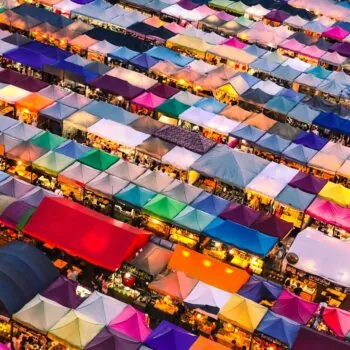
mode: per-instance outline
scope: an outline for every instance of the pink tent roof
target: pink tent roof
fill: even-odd
[[[152,93],[149,92],[145,92],[132,100],[132,102],[142,107],[143,107],[154,110],[156,108],[164,102],[167,100],[156,95]]]
[[[335,51],[333,52],[327,52],[323,57],[322,55],[322,60],[324,60],[324,61],[332,64],[339,65],[343,63],[347,60],[347,58],[339,54]]]
[[[238,38],[233,37],[223,42],[221,45],[225,45],[241,49],[247,46],[248,45],[244,43],[237,39]]]
[[[307,324],[318,308],[318,304],[307,301],[293,294],[287,290],[284,290],[276,302],[270,310],[278,314],[286,317],[300,324]]]
[[[349,334],[350,330],[350,312],[336,308],[332,307],[327,307],[324,311],[323,316],[323,320],[328,327],[338,336],[341,337],[345,337]]]
[[[197,13],[198,12],[203,16],[207,16],[216,14],[217,12],[217,11],[212,9],[206,5],[202,5],[196,8]]]
[[[306,213],[317,220],[331,224],[344,229],[350,232],[350,209],[342,207],[333,202],[317,197],[307,209]]]
[[[347,36],[350,34],[350,32],[346,31],[346,30],[339,26],[335,26],[327,29],[321,34],[325,37],[327,37],[336,40],[341,41]]]
[[[286,40],[279,45],[279,47],[289,50],[297,52],[300,52],[305,46],[297,41],[297,40],[293,38],[294,39],[290,39]]]
[[[173,32],[174,33],[178,34],[182,33],[185,29],[185,28],[181,26],[174,22],[170,22],[172,23],[167,23],[164,25],[164,29],[165,28]]]
[[[317,46],[313,45],[311,46],[307,46],[303,48],[300,52],[302,54],[309,57],[318,59],[323,56],[326,52],[326,51],[319,49]]]
[[[129,305],[123,309],[123,310],[115,319],[110,322],[109,327],[126,335],[138,341],[142,342],[148,337],[152,330],[147,326],[146,321],[146,315]]]

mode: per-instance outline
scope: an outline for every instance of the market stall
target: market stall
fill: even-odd
[[[15,106],[16,102],[29,95],[31,95],[31,93],[27,91],[12,85],[8,85],[6,86],[5,86],[0,89],[1,113],[10,117],[15,117],[16,115],[16,111]]]

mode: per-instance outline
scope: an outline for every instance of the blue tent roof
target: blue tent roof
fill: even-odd
[[[320,112],[311,108],[307,105],[303,103],[301,103],[294,107],[288,114],[288,116],[296,120],[309,124],[311,124],[314,120],[320,113]]]
[[[38,52],[33,52],[35,51],[28,50],[22,47],[20,47],[13,50],[6,52],[3,56],[9,59],[27,66],[37,70],[42,70],[44,64],[51,65],[57,63],[57,60],[48,57]]]
[[[282,96],[290,100],[295,102],[299,102],[305,98],[305,94],[299,93],[294,91],[294,90],[286,88],[282,88],[284,89],[279,93],[279,96]]]
[[[280,286],[261,277],[255,276],[251,276],[249,280],[246,284],[242,286],[238,292],[238,294],[246,298],[255,301],[257,304],[263,300],[276,301],[284,289]]]
[[[301,73],[301,72],[294,69],[289,66],[288,65],[284,66],[281,65],[270,74],[273,75],[273,76],[286,81],[294,81]]]
[[[292,187],[288,185],[279,193],[279,194],[275,199],[275,201],[282,203],[299,210],[304,211],[311,203],[314,199],[315,195],[303,191],[297,188]]]
[[[139,53],[139,52],[131,50],[125,47],[121,47],[117,49],[108,54],[111,58],[124,61],[128,61],[133,58],[140,54]]]
[[[66,51],[54,46],[41,43],[37,41],[32,41],[28,43],[21,47],[31,51],[42,54],[50,58],[57,60],[57,61],[65,59],[71,56],[72,55],[70,52]]]
[[[102,101],[94,101],[83,108],[83,110],[102,119],[107,119],[115,121],[122,124],[127,125],[138,119],[136,115],[125,110],[115,105],[110,104]]]
[[[264,149],[271,151],[278,154],[283,152],[290,144],[291,142],[275,134],[271,134],[267,133],[257,141],[257,145],[258,145]]]
[[[273,98],[269,100],[265,106],[265,108],[275,111],[279,113],[286,114],[298,103],[283,96],[274,96]]]
[[[158,194],[157,193],[139,186],[133,184],[129,184],[128,186],[123,189],[113,197],[120,200],[131,204],[136,207],[143,207],[149,201],[154,197]]]
[[[327,139],[322,137],[318,136],[312,132],[309,132],[303,131],[292,141],[297,144],[301,144],[309,148],[316,150],[320,150],[325,146],[328,141]]]
[[[209,214],[203,211],[194,208],[190,206],[188,206],[178,214],[172,221],[187,229],[201,233],[215,218],[215,216]]]
[[[91,148],[80,144],[75,141],[71,140],[68,140],[65,142],[57,148],[55,150],[56,153],[59,153],[66,156],[74,159],[78,159],[80,158],[91,150]]]
[[[265,57],[265,58],[258,59],[251,64],[250,67],[263,72],[269,73],[276,69],[276,68],[280,66],[280,64],[269,59],[270,58]]]
[[[243,50],[257,57],[260,57],[267,53],[267,50],[261,48],[254,44],[250,45],[247,45]]]
[[[159,62],[159,60],[154,58],[146,53],[143,53],[131,59],[130,62],[133,65],[140,68],[147,70],[152,67]]]
[[[276,314],[271,311],[268,311],[258,326],[257,331],[278,340],[292,348],[301,327],[299,324],[285,317]]]
[[[44,291],[59,275],[58,271],[47,257],[39,250],[31,245],[20,242],[14,242],[0,248],[0,300],[9,314],[15,313],[34,297],[35,295]]]
[[[275,245],[277,243],[278,239],[274,237],[268,236],[255,230],[245,227],[231,221],[227,221],[217,218],[210,223],[204,231],[204,233],[213,238],[248,252],[261,256],[267,255]]]
[[[10,175],[2,171],[0,171],[0,183],[8,178]]]
[[[100,76],[99,75],[99,74],[94,73],[83,67],[63,60],[54,65],[55,67],[60,69],[69,74],[70,73],[81,78],[84,83],[88,82]]]
[[[252,142],[255,142],[265,134],[265,131],[263,131],[253,126],[249,125],[244,125],[244,123],[242,127],[240,126],[236,129],[230,132],[230,135]]]
[[[303,164],[307,164],[311,159],[317,152],[317,151],[306,147],[302,145],[294,144],[296,143],[292,143],[283,151],[283,155],[291,159]]]
[[[158,47],[154,47],[147,51],[147,53],[151,56],[160,60],[164,60],[169,61],[179,66],[183,67],[190,63],[195,59],[185,56],[165,47],[157,46]]]
[[[191,206],[197,209],[201,210],[214,216],[217,216],[221,214],[224,210],[230,203],[230,202],[219,197],[214,195],[212,195],[206,192],[202,192],[191,204]]]
[[[219,113],[226,107],[228,106],[212,97],[210,98],[203,98],[194,104],[194,106],[200,108],[209,112],[218,114]]]
[[[44,115],[58,121],[62,121],[63,120],[72,114],[77,111],[77,109],[67,106],[59,102],[56,102],[56,103],[40,111],[40,114]]]
[[[338,115],[333,113],[331,113],[322,112],[314,119],[313,124],[318,125],[324,128],[336,131],[337,130],[342,130],[342,123],[345,120]]]

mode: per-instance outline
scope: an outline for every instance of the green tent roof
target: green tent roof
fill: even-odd
[[[213,7],[221,9],[226,9],[226,7],[232,4],[232,1],[230,0],[212,0],[208,3],[209,7]]]
[[[16,226],[16,227],[18,230],[22,230],[23,228],[27,223],[36,210],[36,208],[29,208],[21,217],[18,222]]]
[[[183,210],[186,206],[186,204],[173,199],[169,197],[159,194],[148,202],[144,207],[147,212],[156,216],[167,220],[171,220]]]
[[[114,196],[115,199],[132,204],[133,206],[141,208],[145,206],[149,201],[157,195],[157,193],[139,186],[132,184],[130,184]]]
[[[119,160],[119,157],[111,155],[107,153],[100,150],[95,149],[90,151],[84,155],[80,158],[79,157],[79,161],[83,164],[87,165],[101,171],[103,171],[107,169]]]
[[[175,99],[169,99],[162,104],[156,108],[156,111],[170,117],[178,118],[180,114],[187,110],[190,106],[187,105]]]
[[[50,150],[52,150],[64,143],[67,139],[63,137],[53,134],[47,131],[36,136],[30,140],[30,143],[36,146]]]
[[[46,173],[55,176],[66,168],[70,165],[74,163],[75,160],[69,157],[65,156],[61,154],[51,151],[36,160],[32,165],[33,167]]]
[[[236,14],[243,15],[248,8],[243,2],[239,1],[238,2],[234,2],[230,5],[226,7],[226,11],[228,12],[232,12]],[[242,24],[241,22],[240,24]]]
[[[215,218],[215,216],[194,208],[190,206],[188,206],[176,216],[173,221],[179,225],[193,231],[199,232],[199,233],[203,231]]]

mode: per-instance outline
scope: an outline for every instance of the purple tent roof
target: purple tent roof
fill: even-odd
[[[323,350],[328,350],[332,349],[341,350],[349,350],[349,343],[341,341],[334,336],[330,336],[324,333],[312,329],[307,327],[301,327],[295,342],[293,346],[293,350],[308,350],[312,349]]]
[[[139,88],[132,85],[121,79],[107,75],[105,75],[94,79],[90,81],[90,85],[95,88],[98,88],[103,91],[114,95],[121,96],[129,100],[134,98],[144,92],[144,89]]]
[[[339,53],[341,55],[346,57],[350,57],[350,43],[346,42],[342,42],[344,43],[337,43],[333,45],[330,47],[330,51],[335,51]]]
[[[189,0],[182,0],[176,4],[180,6],[184,9],[188,10],[192,10],[200,6],[198,5],[200,4],[197,4]]]
[[[42,294],[42,296],[57,302],[62,305],[69,308],[76,308],[82,303],[84,299],[80,297],[76,294],[76,290],[78,283],[67,278],[61,275],[57,280],[50,285]]]
[[[276,302],[271,309],[275,313],[288,318],[300,324],[307,324],[318,308],[318,304],[311,302],[309,302],[293,294],[287,290],[284,290]]]
[[[50,85],[48,83],[44,82],[32,77],[27,77],[24,79],[22,79],[14,84],[14,85],[18,87],[26,90],[32,92],[37,92],[45,88]]]
[[[273,215],[263,215],[255,221],[251,226],[251,228],[268,235],[282,239],[293,229],[293,224],[285,221]]]
[[[188,350],[197,339],[198,338],[194,334],[190,333],[185,330],[166,321],[162,321],[153,331],[144,343],[147,347],[148,346],[154,350],[169,350],[169,344],[173,345],[171,346],[172,350]]]
[[[8,69],[6,69],[0,72],[0,82],[8,84],[13,84],[13,85],[21,80],[25,79],[27,77],[15,71]]]
[[[130,338],[127,336],[119,332],[114,330],[109,327],[105,327],[85,348],[87,350],[117,350],[121,349],[126,350],[137,350],[140,346],[140,342]]]
[[[314,194],[318,194],[326,184],[327,180],[322,179],[309,174],[303,172],[299,172],[289,183],[290,186],[295,187],[306,192]]]
[[[1,213],[0,218],[1,222],[12,228],[16,228],[17,225],[26,214],[31,210],[33,214],[33,207],[27,203],[23,201],[16,201],[12,203]]]
[[[285,21],[286,19],[290,17],[290,14],[281,10],[271,10],[267,15],[266,14],[264,18],[268,19],[275,22],[281,22],[281,23]]]
[[[19,198],[23,196],[35,188],[35,186],[18,179],[14,178],[11,178],[4,181],[0,184],[0,193],[9,196],[17,198]]]
[[[77,4],[81,4],[82,5],[90,3],[96,0],[73,0],[71,1]]]
[[[157,84],[150,89],[148,91],[159,97],[167,99],[171,98],[173,96],[179,92],[180,90],[171,86],[164,84],[161,83]]]
[[[205,154],[207,152],[216,145],[215,141],[206,138],[198,133],[193,132],[171,125],[167,125],[160,129],[155,132],[153,135],[165,141],[173,143],[181,147],[184,147],[193,152],[201,154]]]
[[[244,226],[251,227],[251,226],[262,214],[252,209],[241,204],[232,202],[219,216],[223,218],[234,222]]]
[[[327,139],[322,137],[318,136],[311,132],[302,131],[293,141],[293,142],[297,144],[301,144],[306,147],[316,150],[320,150],[325,146],[328,141]]]

